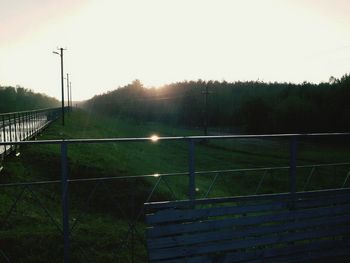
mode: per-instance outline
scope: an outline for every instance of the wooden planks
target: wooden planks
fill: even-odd
[[[349,205],[321,208],[314,208],[300,211],[288,210],[277,213],[258,215],[260,216],[242,216],[235,218],[223,218],[216,220],[206,220],[181,223],[165,225],[160,225],[156,227],[150,228],[147,231],[147,236],[152,237],[156,237],[192,233],[190,232],[210,231],[235,227],[242,227],[250,225],[258,225],[272,223],[276,223],[280,221],[284,222],[301,220],[309,218],[316,218],[341,214],[350,213],[350,203]]]
[[[297,193],[292,200],[288,194],[241,197],[236,198],[206,199],[195,201],[172,202],[153,204],[146,204],[146,208],[151,211],[146,220],[150,226],[147,230],[147,242],[150,262],[234,262],[242,260],[254,261],[260,258],[281,258],[288,254],[288,259],[296,259],[296,254],[303,252],[304,260],[311,259],[326,252],[336,256],[335,247],[340,251],[336,252],[342,257],[346,254],[341,247],[345,246],[345,251],[349,250],[350,224],[350,189],[337,190],[320,191]],[[310,253],[321,249],[321,251]]]
[[[149,214],[147,218],[147,224],[160,224],[164,221],[166,223],[180,221],[182,222],[187,221],[193,221],[208,217],[223,216],[233,215],[271,211],[284,210],[294,207],[295,208],[323,207],[328,205],[332,206],[333,204],[350,203],[350,194],[345,195],[338,195],[330,197],[326,199],[298,199],[293,202],[279,201],[266,203],[266,201],[262,203],[246,204],[234,204],[234,206],[208,207],[210,208],[194,209],[188,210],[184,214],[184,210],[180,210],[175,208],[171,209],[166,209],[158,211],[156,214]]]
[[[307,244],[291,245],[284,247],[265,249],[250,251],[244,251],[240,252],[211,255],[204,255],[195,257],[191,257],[183,260],[179,258],[172,262],[202,263],[215,262],[225,263],[243,262],[261,262],[261,258],[268,262],[308,262],[312,259],[324,262],[333,262],[335,261],[327,258],[328,257],[332,258],[340,256],[344,256],[343,260],[350,256],[349,242],[330,240],[332,241],[319,241]],[[337,247],[330,250],[329,252],[329,247]]]
[[[171,247],[175,246],[179,244],[183,246],[194,245],[199,243],[208,242],[214,242],[218,241],[242,238],[246,238],[278,233],[296,231],[308,228],[317,228],[343,224],[350,222],[350,215],[344,216],[343,215],[336,217],[332,218],[328,218],[314,219],[302,222],[292,222],[288,224],[268,225],[256,226],[248,228],[231,230],[221,231],[217,231],[199,232],[192,235],[188,235],[168,236],[155,239],[151,239],[148,243],[149,249],[158,249],[164,247]]]
[[[210,204],[211,205],[220,203],[239,202],[245,202],[254,201],[252,202],[267,200],[283,200],[290,199],[291,193],[281,193],[279,194],[265,194],[261,195],[239,196],[232,197],[214,198],[198,199],[191,201],[187,200],[171,201],[157,202],[145,203],[146,211],[150,211],[154,210],[158,211],[162,209],[173,208],[175,207],[180,208],[185,208],[185,207]],[[334,196],[348,194],[350,193],[350,188],[338,188],[340,189],[323,190],[319,190],[303,192],[297,192],[296,195],[297,198],[312,198],[321,197],[324,199],[329,196]]]

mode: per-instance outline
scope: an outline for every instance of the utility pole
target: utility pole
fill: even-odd
[[[205,95],[205,101],[204,118],[204,135],[207,136],[208,134],[207,130],[208,122],[208,108],[207,110],[208,102],[208,96],[210,93],[208,90],[208,85],[205,86],[205,91],[201,93]]]
[[[70,97],[69,86],[69,75],[67,72],[67,97],[68,111],[69,111],[70,102],[70,98],[69,95]]]
[[[62,101],[62,124],[64,127],[64,85],[63,68],[63,50],[67,50],[66,49],[60,48],[57,49],[60,50],[60,53],[59,53],[55,51],[52,52],[55,54],[56,54],[60,55],[61,61],[61,85]]]
[[[73,106],[72,105],[72,89],[71,82],[69,82],[70,84],[70,107],[71,105],[70,110],[72,111]]]

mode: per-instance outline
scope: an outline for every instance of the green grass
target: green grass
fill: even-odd
[[[145,261],[145,249],[141,242],[136,242],[134,248],[129,236],[128,246],[119,251],[115,251],[128,231],[126,218],[135,218],[157,181],[157,187],[154,191],[151,200],[183,199],[187,197],[188,180],[186,175],[161,177],[131,178],[130,176],[180,172],[186,172],[188,168],[188,144],[183,141],[159,141],[155,143],[146,142],[91,144],[79,144],[69,145],[69,175],[71,179],[106,177],[127,177],[98,184],[94,182],[77,182],[69,184],[70,210],[70,224],[75,225],[72,238],[72,256],[75,262],[86,262],[88,257],[94,262],[107,262],[113,259],[122,262],[130,260],[130,249],[137,251],[136,262]],[[61,224],[61,184],[56,184],[26,187],[0,187],[0,218],[2,225],[0,229],[0,248],[16,262],[62,262],[62,238],[54,223]],[[219,140],[196,144],[195,151],[196,155],[195,164],[197,171],[280,166],[289,166],[289,141],[281,139],[241,139],[239,140]],[[64,128],[58,120],[47,128],[37,139],[104,138],[127,137],[148,137],[154,134],[161,136],[175,136],[200,135],[199,130],[189,130],[152,123],[143,123],[125,119],[104,117],[77,110],[67,116]],[[60,145],[29,145],[19,149],[21,153],[20,157],[9,156],[3,165],[4,169],[0,175],[0,183],[24,182],[60,179]],[[196,180],[198,197],[203,197],[212,185],[211,197],[232,195],[253,194],[264,172],[230,173],[218,175],[214,184],[215,173],[198,175]],[[334,162],[343,162],[349,160],[348,142],[332,140],[322,141],[309,141],[304,140],[298,143],[298,165]],[[340,187],[349,168],[342,167],[335,171],[326,167],[314,173],[308,189],[318,189],[328,187]],[[288,170],[267,173],[259,193],[267,193],[288,191]],[[311,169],[298,169],[298,188],[300,191]],[[136,223],[138,232],[134,232],[135,241],[142,234],[144,226],[142,215]],[[3,220],[12,207],[12,213],[6,222]],[[21,193],[21,197],[16,206],[12,205]]]

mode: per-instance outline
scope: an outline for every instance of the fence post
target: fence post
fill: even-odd
[[[289,176],[290,186],[290,192],[293,200],[295,199],[296,187],[296,164],[297,146],[297,138],[294,136],[292,136],[290,142],[290,172]]]
[[[196,193],[195,174],[195,143],[193,139],[190,139],[188,142],[189,150],[188,154],[189,166],[189,199],[191,200],[195,200],[196,196],[195,197]]]
[[[69,254],[70,250],[69,237],[70,233],[69,220],[69,215],[68,194],[68,166],[67,147],[67,143],[63,141],[61,144],[61,173],[62,179],[61,177],[62,189],[62,224],[63,228],[64,250],[64,263],[68,263],[69,261],[70,256]]]

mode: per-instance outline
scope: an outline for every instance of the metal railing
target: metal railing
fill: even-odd
[[[36,110],[5,113],[0,114],[0,142],[5,144],[0,145],[0,155],[2,155],[2,158],[7,154],[13,150],[15,144],[6,144],[6,143],[27,140],[35,136],[50,123],[61,116],[60,108],[48,108],[46,109],[42,109]]]
[[[297,149],[298,141],[307,138],[348,138],[350,133],[333,133],[321,134],[314,134],[289,134],[267,135],[244,135],[208,136],[163,137],[90,139],[47,140],[0,142],[5,146],[43,145],[52,144],[60,146],[61,179],[28,182],[0,183],[0,189],[11,188],[18,188],[17,194],[5,215],[1,221],[3,226],[7,224],[11,215],[14,211],[26,192],[30,194],[32,198],[36,200],[42,209],[63,238],[63,262],[70,262],[72,248],[79,250],[84,261],[94,260],[89,259],[87,248],[78,244],[74,241],[76,238],[75,234],[82,216],[80,212],[73,215],[69,205],[69,189],[77,185],[92,183],[91,190],[87,191],[83,207],[87,208],[93,199],[98,189],[102,188],[105,195],[114,203],[119,216],[127,221],[127,229],[123,236],[119,237],[120,242],[115,247],[112,259],[118,262],[125,262],[125,256],[121,260],[119,255],[123,249],[129,250],[128,261],[133,262],[146,261],[145,255],[137,256],[135,245],[138,239],[142,246],[145,244],[143,234],[139,232],[142,227],[143,209],[143,203],[155,200],[159,201],[159,196],[156,197],[156,191],[162,183],[168,191],[167,200],[178,200],[185,197],[174,192],[169,182],[170,178],[174,177],[187,178],[187,198],[191,200],[198,198],[208,198],[221,178],[226,178],[232,176],[247,176],[247,173],[261,173],[253,194],[259,194],[267,177],[277,172],[288,176],[288,192],[293,196],[297,190],[297,171],[305,170],[303,184],[298,188],[303,191],[308,190],[312,178],[322,169],[336,169],[343,166],[342,175],[344,179],[336,188],[346,187],[350,174],[350,162],[326,163],[321,164],[297,165]],[[150,174],[146,175],[71,179],[69,175],[68,149],[70,145],[85,144],[126,143],[134,142],[143,143],[159,143],[169,141],[180,141],[186,143],[188,148],[188,171],[173,173]],[[196,153],[196,144],[213,140],[257,139],[289,139],[289,165],[285,166],[218,170],[196,171],[195,159]],[[61,219],[57,220],[57,215],[53,215],[38,196],[32,187],[61,185]],[[115,193],[106,183],[119,183],[115,185],[125,185],[120,182],[127,181],[134,187],[137,180],[141,180],[144,184],[147,180],[148,189],[136,205],[135,191],[130,191],[127,206],[115,198]],[[207,176],[211,178],[207,189],[198,196],[198,181],[202,176]],[[0,246],[0,258],[11,262],[5,251]],[[132,207],[131,216],[126,214],[125,209]]]

